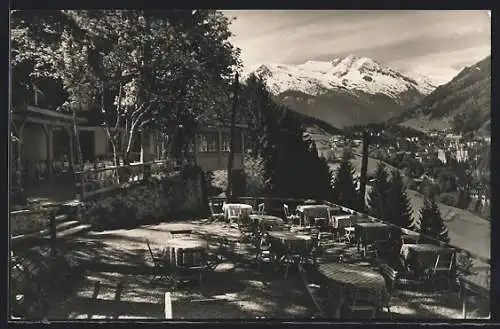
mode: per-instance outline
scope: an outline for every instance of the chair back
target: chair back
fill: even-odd
[[[228,214],[229,218],[239,218],[239,217],[241,214],[241,209],[232,207],[229,207],[228,210]]]
[[[319,229],[313,228],[315,229],[311,229],[311,233],[312,247],[319,247],[321,238],[321,232]]]
[[[287,204],[283,204],[284,212],[286,217],[288,218],[290,215],[289,210],[289,206]]]
[[[258,209],[257,213],[260,215],[264,215],[265,211],[265,205],[266,204],[262,203],[258,205]]]
[[[154,255],[152,250],[148,239],[146,239],[146,243],[151,257],[154,263],[156,264],[158,262],[156,257]]]
[[[443,270],[444,269],[451,270],[453,266],[454,256],[455,252],[451,250],[445,250],[447,251],[440,252],[437,257],[434,269],[439,269]]]
[[[335,229],[339,228],[338,227],[338,221],[337,217],[333,215],[332,210],[331,208],[327,208],[328,219],[329,225]]]
[[[271,246],[271,242],[268,234],[264,232],[261,237],[261,238],[259,242],[259,247],[261,250],[266,248],[270,248]]]
[[[209,202],[209,208],[211,217],[214,217],[215,213],[214,209],[213,204],[212,202]]]
[[[334,216],[336,221],[337,229],[343,230],[344,228],[348,227],[352,227],[352,219],[350,215],[342,215],[338,216]]]

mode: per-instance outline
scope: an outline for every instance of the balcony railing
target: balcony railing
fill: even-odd
[[[266,214],[267,213],[279,216],[284,216],[283,204],[287,204],[292,209],[301,204],[323,204],[338,208],[345,212],[353,215],[356,222],[377,222],[386,224],[400,231],[403,234],[415,237],[418,242],[422,238],[429,242],[443,247],[452,248],[456,251],[455,263],[456,265],[457,277],[463,290],[471,291],[484,297],[488,298],[490,289],[491,265],[491,260],[459,247],[421,234],[395,225],[360,212],[355,211],[346,207],[322,200],[281,198],[277,197],[237,197],[235,202],[249,204],[256,208],[258,204],[265,203]],[[211,201],[215,204],[221,204],[225,201],[225,197],[210,197]]]
[[[177,166],[175,161],[169,160],[162,160],[160,161],[154,161],[146,163],[134,163],[124,166],[111,166],[99,168],[92,168],[81,171],[75,173],[76,177],[77,198],[82,200],[89,197],[108,191],[121,186],[126,183],[136,182],[141,181],[148,177],[155,176],[174,171]]]

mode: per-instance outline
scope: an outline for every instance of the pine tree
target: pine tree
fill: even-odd
[[[332,175],[326,162],[318,156],[316,146],[312,141],[303,139],[304,131],[301,119],[294,115],[286,106],[276,103],[269,92],[267,92],[265,80],[259,77],[251,76],[243,87],[241,103],[245,116],[250,123],[250,131],[247,142],[252,147],[253,155],[262,159],[263,173],[267,193],[276,196],[294,198],[332,199],[331,177]]]
[[[310,164],[312,168],[310,178],[308,182],[310,187],[310,194],[313,199],[318,199],[323,200],[332,201],[333,191],[331,182],[332,178],[332,172],[329,167],[327,161],[324,157],[319,156],[316,145],[314,141],[310,142],[309,154],[309,158]]]
[[[450,240],[448,234],[448,230],[442,219],[440,211],[437,203],[433,197],[426,196],[424,200],[424,204],[420,212],[420,233],[425,236],[448,243]]]
[[[387,218],[388,197],[389,187],[388,175],[385,165],[381,162],[379,162],[375,175],[376,175],[375,182],[369,194],[369,198],[368,202],[370,214],[375,217],[383,220]]]
[[[387,204],[387,215],[386,219],[391,223],[399,227],[404,228],[410,228],[414,224],[412,221],[412,209],[408,197],[406,193],[406,188],[404,185],[402,176],[398,170],[393,170],[391,174],[390,185],[388,193]]]
[[[354,182],[354,176],[355,170],[353,166],[350,161],[350,153],[346,150],[345,150],[339,167],[336,172],[333,188],[333,199],[336,203],[347,207],[352,209],[359,210],[359,205],[358,194]]]

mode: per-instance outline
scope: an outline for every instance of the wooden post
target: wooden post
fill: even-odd
[[[57,260],[56,262],[57,254],[57,241],[56,218],[56,210],[57,208],[50,205],[51,209],[49,214],[50,224],[50,243],[51,253],[50,282],[50,286],[49,299],[54,292],[56,285],[55,278],[57,271]],[[50,309],[50,304],[51,304],[49,300],[47,300],[46,308],[47,316],[49,315]]]
[[[363,135],[362,161],[361,167],[360,180],[360,211],[365,213],[366,205],[365,199],[366,197],[367,172],[368,158],[369,136],[369,132],[364,132]]]
[[[85,199],[85,171],[83,171],[79,173],[80,187],[80,199],[83,200]]]
[[[165,308],[164,306],[165,319],[172,319],[172,308],[171,297],[171,293],[166,291],[164,301],[165,299]]]
[[[239,81],[239,76],[238,72],[236,72],[234,84],[232,112],[231,117],[231,125],[230,150],[227,169],[228,175],[228,183],[226,191],[226,198],[230,203],[233,198],[233,185],[232,187],[233,180],[232,173],[233,169],[234,155],[234,143],[236,128],[235,130],[236,110],[238,101]],[[220,147],[219,150],[220,153]]]
[[[70,173],[74,173],[74,148],[75,148],[74,144],[74,140],[73,135],[71,131],[71,129],[66,128],[66,131],[69,137],[69,144],[70,142],[69,149],[69,171]]]
[[[244,161],[246,152],[245,151],[245,137],[244,131],[243,127],[240,131],[241,139],[241,151],[242,149],[241,156],[241,163],[243,169],[244,167]]]
[[[199,136],[195,131],[194,138],[194,157],[195,165],[198,165],[198,136]],[[220,152],[219,154],[219,162],[220,160]]]
[[[55,259],[56,253],[57,244],[56,217],[56,213],[55,209],[51,209],[49,219],[50,217],[50,236],[51,254],[53,258],[54,259]]]
[[[53,127],[52,125],[42,124],[42,127],[45,133],[46,137],[46,152],[47,174],[47,178],[51,178],[52,174],[52,170],[53,148]]]
[[[115,292],[115,296],[114,300],[117,305],[120,301],[124,286],[124,280],[125,279],[121,278],[118,284]],[[120,312],[118,308],[115,310],[114,319],[118,319],[120,315]]]
[[[223,153],[221,149],[222,144],[223,136],[221,129],[217,129],[218,139],[218,158],[219,164],[222,164],[222,153]]]

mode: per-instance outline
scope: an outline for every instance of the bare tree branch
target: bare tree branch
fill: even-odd
[[[145,102],[141,103],[139,107],[131,113],[130,117],[133,121],[134,116],[138,114],[143,108],[145,103],[143,103]]]
[[[121,115],[121,108],[122,90],[122,83],[120,83],[119,88],[118,98],[117,102],[116,111],[117,117],[115,127],[115,129],[119,127],[120,123]]]

